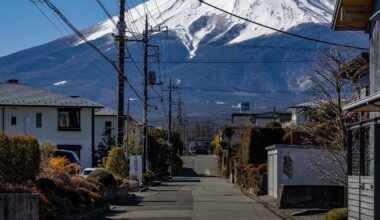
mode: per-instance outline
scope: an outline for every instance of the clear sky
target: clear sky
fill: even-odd
[[[63,36],[62,34],[54,28],[35,6],[30,0],[0,0],[0,57],[25,49],[43,44]],[[108,18],[107,17],[95,0],[51,0],[78,29],[84,29]],[[117,9],[118,0],[102,0],[103,4],[107,7],[108,11],[113,15],[118,15],[118,7]],[[55,17],[49,8],[44,3],[37,3],[40,7],[65,34],[66,32]],[[127,1],[127,2],[137,4],[140,0]]]

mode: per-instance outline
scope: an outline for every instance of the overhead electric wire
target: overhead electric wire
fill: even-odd
[[[117,26],[117,24],[107,9],[101,1],[102,0],[96,0],[97,2],[104,12],[112,22],[115,26],[116,28]]]
[[[66,24],[72,31],[76,34],[88,45],[94,50],[104,59],[111,64],[112,67],[119,73],[120,71],[115,62],[113,61],[108,57],[95,45],[86,38],[60,11],[54,4],[49,1],[51,0],[43,0],[47,6],[53,10]],[[130,82],[126,76],[124,76],[124,79],[135,94],[143,103],[145,101],[144,100],[139,94]],[[148,106],[152,107],[152,106],[148,104]]]
[[[164,61],[161,61],[161,63],[183,64],[235,64],[254,63],[306,63],[322,61],[329,61],[327,60],[193,60],[187,60],[189,61],[183,60],[168,60]],[[141,61],[134,61],[137,63],[144,63]]]
[[[343,44],[334,42],[327,41],[310,37],[305,36],[285,31],[260,23],[238,15],[211,4],[203,0],[197,0],[200,2],[222,12],[250,23],[252,23],[265,28],[278,32],[291,36],[299,38],[306,40],[335,46],[348,48],[362,50],[370,50],[367,48],[365,48],[348,45]]]

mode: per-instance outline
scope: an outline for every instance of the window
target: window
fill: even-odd
[[[105,121],[105,129],[109,129],[112,128],[112,121]]]
[[[41,128],[42,126],[42,114],[40,113],[36,113],[36,128]]]
[[[80,109],[58,109],[58,129],[61,130],[80,130]]]
[[[12,116],[11,119],[11,125],[16,125],[17,124],[17,120],[15,116]]]

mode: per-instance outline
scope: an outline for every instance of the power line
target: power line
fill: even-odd
[[[164,61],[161,61],[161,63],[181,64],[235,64],[254,63],[309,63],[321,61],[329,61],[327,60],[168,60]],[[136,61],[136,63],[144,63],[141,61]]]
[[[110,63],[113,68],[119,73],[120,71],[115,62],[108,57],[95,45],[84,36],[61,12],[58,8],[54,7],[56,6],[49,1],[51,0],[43,0],[48,6],[50,8],[60,17],[73,32],[77,35],[88,45],[94,50],[104,59],[109,63]],[[127,77],[124,76],[124,78],[127,83],[131,89],[140,100],[144,102],[144,100],[139,94],[130,82]]]
[[[96,0],[97,2],[100,6],[104,12],[112,22],[115,26],[116,28],[117,26],[117,24],[107,9],[101,1],[102,0]]]
[[[370,50],[367,48],[365,48],[347,45],[318,39],[314,38],[308,37],[301,35],[285,31],[262,24],[243,17],[235,14],[231,12],[227,11],[216,6],[206,2],[203,0],[197,0],[213,8],[230,15],[234,17],[238,18],[247,22],[252,23],[265,28],[278,32],[291,36],[299,38],[306,40],[312,41],[325,44],[341,47],[349,48],[353,49],[364,50]]]

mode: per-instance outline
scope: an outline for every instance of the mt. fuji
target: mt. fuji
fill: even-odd
[[[181,100],[184,104],[184,110],[190,118],[212,118],[216,120],[226,119],[228,114],[236,110],[232,107],[243,101],[251,101],[256,111],[270,110],[274,106],[281,108],[303,99],[308,95],[303,93],[308,84],[307,73],[311,73],[311,68],[320,48],[326,45],[283,34],[239,19],[203,4],[196,0],[150,0],[131,9],[126,13],[128,39],[134,39],[142,32],[147,14],[152,29],[168,29],[168,33],[160,32],[153,35],[151,44],[160,46],[160,65],[154,58],[150,59],[149,69],[157,72],[158,78],[164,81],[164,85],[150,90],[151,102],[161,107],[160,100],[155,98],[162,93],[167,96],[165,91],[170,75],[180,88]],[[25,50],[0,58],[0,81],[15,77],[21,81],[69,95],[80,95],[113,107],[116,102],[116,71],[77,36],[73,35],[61,38],[43,45]],[[323,40],[368,48],[368,36],[362,33],[352,32],[335,32],[329,28],[336,0],[204,0],[208,3],[256,22],[285,31]],[[116,60],[116,48],[112,34],[116,28],[112,20],[106,20],[81,32],[109,57]],[[134,65],[129,57],[126,58],[126,75],[137,90],[142,93],[142,78],[137,68],[142,69],[143,52],[140,42],[129,41],[127,53],[133,57]],[[132,102],[133,116],[139,119],[142,114],[140,101]],[[151,110],[152,120],[157,122],[165,113],[162,109],[158,111]],[[135,97],[128,87],[126,97]],[[168,103],[165,97],[164,106]]]

